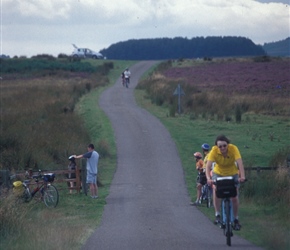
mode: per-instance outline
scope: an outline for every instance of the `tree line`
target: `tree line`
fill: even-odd
[[[289,57],[290,55],[290,37],[287,38],[276,42],[266,43],[263,46],[263,48],[269,56],[276,56]]]
[[[119,42],[110,46],[106,49],[100,51],[103,55],[109,59],[130,60],[164,60],[169,59],[192,58],[227,57],[250,56],[262,56],[266,54],[262,46],[254,44],[250,39],[243,37],[232,37],[228,36],[226,37],[198,37],[190,39],[181,37],[171,38],[140,39],[133,39],[126,41]]]

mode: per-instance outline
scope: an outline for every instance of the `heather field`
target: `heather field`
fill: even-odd
[[[290,94],[290,60],[284,59],[274,60],[267,62],[256,62],[253,60],[245,60],[238,60],[230,61],[222,60],[211,62],[212,63],[195,62],[194,67],[174,67],[167,70],[164,74],[167,77],[175,79],[181,78],[185,80],[187,84],[196,86],[200,91],[209,90],[220,92],[220,91],[225,92],[230,95],[236,94],[258,95],[281,98],[289,98]]]
[[[173,106],[170,115],[174,116],[177,104],[175,99],[172,95],[177,85],[179,83],[186,94],[182,98],[182,113],[189,113],[194,117],[202,116],[204,118],[211,120],[223,120],[230,121],[235,120],[239,122],[242,115],[251,113],[263,115],[278,116],[282,116],[286,117],[290,115],[289,99],[290,95],[290,58],[263,58],[235,58],[206,60],[196,59],[188,60],[170,61],[166,62],[159,66],[158,73],[155,72],[148,80],[140,83],[138,88],[145,89],[152,101],[158,105],[167,104]]]

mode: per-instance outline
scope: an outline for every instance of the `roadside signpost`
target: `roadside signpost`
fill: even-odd
[[[178,112],[180,115],[181,111],[181,106],[180,102],[181,98],[182,95],[186,95],[185,94],[180,85],[179,83],[173,94],[175,97],[177,94],[178,98]]]

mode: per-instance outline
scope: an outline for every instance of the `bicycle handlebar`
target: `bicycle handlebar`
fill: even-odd
[[[244,181],[242,182],[238,181],[240,180],[236,181],[235,179],[235,184],[244,183],[244,182],[248,181],[248,179],[244,179]],[[216,185],[217,183],[217,178],[216,180],[212,180],[211,178],[213,184]],[[225,178],[228,177],[233,177],[231,176],[225,176]],[[229,179],[230,181],[230,178]],[[233,178],[233,180],[234,180],[234,179]]]

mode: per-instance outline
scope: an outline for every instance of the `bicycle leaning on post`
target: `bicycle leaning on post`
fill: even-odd
[[[30,183],[30,179],[24,180],[23,182],[19,181],[17,181],[13,182],[13,190],[18,189],[22,186],[24,190],[20,197],[24,202],[29,202],[33,199],[31,198],[36,198],[43,202],[48,207],[56,207],[58,203],[59,199],[59,196],[58,191],[56,187],[51,184],[53,183],[55,176],[55,174],[51,173],[44,174],[42,175],[40,170],[37,175],[33,175],[32,178],[37,186],[32,190],[30,190],[29,185],[34,183]],[[25,177],[29,177],[28,172]]]
[[[222,208],[223,212],[222,215],[223,217],[220,222],[220,227],[224,230],[224,234],[226,237],[226,242],[228,246],[231,246],[231,238],[233,235],[233,225],[234,225],[232,212],[231,203],[231,198],[237,196],[237,191],[236,184],[237,184],[232,176],[227,176],[225,177],[218,177],[216,181],[215,180],[214,185],[216,185],[216,196],[223,199],[222,204]]]

